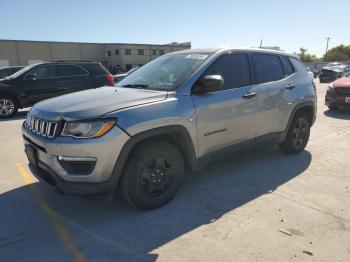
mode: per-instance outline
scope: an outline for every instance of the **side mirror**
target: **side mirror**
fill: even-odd
[[[220,75],[208,75],[201,79],[200,79],[195,90],[196,93],[206,93],[217,90],[218,89],[224,85],[224,80],[222,76]]]
[[[28,74],[25,78],[25,80],[29,80],[34,81],[37,79],[36,74]]]

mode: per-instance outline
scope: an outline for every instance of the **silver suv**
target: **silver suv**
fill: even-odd
[[[178,52],[164,55],[142,67],[119,83],[117,87],[107,87],[70,94],[40,102],[31,109],[22,128],[26,152],[33,172],[39,180],[43,181],[65,194],[87,194],[108,193],[110,197],[118,190],[131,205],[144,209],[151,209],[164,205],[173,198],[179,189],[185,173],[197,169],[217,157],[245,147],[268,141],[277,144],[286,153],[297,154],[304,150],[309,138],[310,128],[315,121],[316,101],[315,88],[305,68],[297,56],[281,52],[258,49],[199,49]]]

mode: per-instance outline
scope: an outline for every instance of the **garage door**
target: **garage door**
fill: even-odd
[[[9,67],[9,61],[8,60],[4,60],[0,59],[0,68],[5,67]]]

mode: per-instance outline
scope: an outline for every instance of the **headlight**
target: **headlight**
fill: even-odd
[[[333,90],[334,92],[334,87],[332,83],[330,83],[327,89],[327,90],[332,92]]]
[[[116,119],[100,119],[96,120],[78,121],[66,122],[63,129],[63,130],[61,134],[63,136],[69,136],[77,138],[91,138],[100,137],[106,134],[109,130],[113,128],[116,123]]]

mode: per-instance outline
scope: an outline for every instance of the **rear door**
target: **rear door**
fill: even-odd
[[[86,67],[90,73],[90,86],[93,88],[95,88],[109,85],[110,87],[111,83],[108,83],[107,76],[109,74],[110,74],[108,70],[105,68],[104,68],[102,64],[87,64],[83,66]]]
[[[250,54],[253,67],[254,76],[258,94],[259,111],[257,124],[259,125],[256,134],[257,138],[270,134],[282,132],[286,128],[287,116],[291,106],[286,98],[286,93],[291,92],[295,87],[293,78],[294,70],[288,58],[273,54],[255,53]]]
[[[202,76],[211,75],[221,75],[226,83],[218,90],[210,93],[202,94],[193,94],[192,97],[196,108],[198,139],[199,155],[202,156],[220,149],[243,142],[253,142],[256,130],[257,101],[255,97],[256,87],[251,84],[250,67],[247,53],[226,53],[217,59]]]
[[[21,91],[26,97],[29,104],[33,104],[42,100],[47,99],[53,97],[57,95],[57,66],[50,64],[45,64],[36,67],[27,73],[23,78],[18,84]],[[29,75],[36,76],[30,80]]]
[[[63,64],[59,64],[58,66],[57,64],[59,78],[58,79],[57,85],[58,91],[62,94],[63,94],[80,91],[89,88],[88,84],[89,72],[83,68],[77,65]]]

